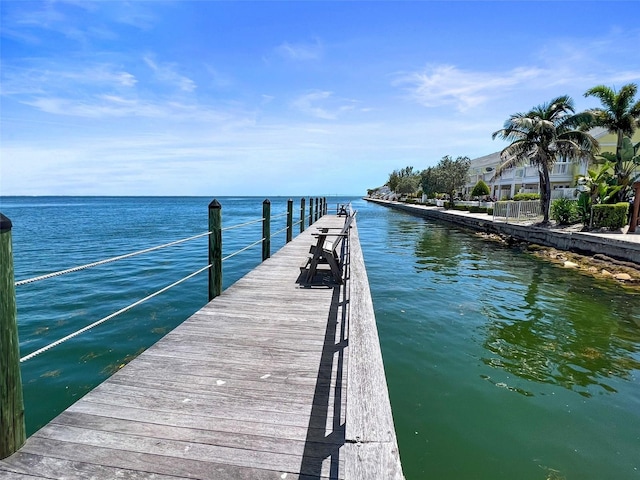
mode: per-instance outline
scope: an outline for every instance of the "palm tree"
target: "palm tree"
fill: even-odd
[[[598,148],[597,141],[588,133],[577,128],[591,121],[591,115],[587,112],[575,114],[572,97],[560,96],[546,104],[540,105],[525,113],[512,114],[505,123],[504,128],[493,133],[492,138],[498,137],[511,142],[500,154],[503,163],[496,169],[495,176],[499,176],[506,170],[525,163],[538,167],[541,196],[541,208],[544,216],[543,223],[548,223],[551,191],[550,171],[558,157],[568,161],[580,159],[592,159]]]
[[[632,137],[636,129],[640,124],[640,100],[635,102],[634,98],[637,92],[637,84],[632,83],[622,86],[619,92],[604,85],[599,85],[588,90],[583,96],[593,96],[599,99],[604,108],[594,108],[589,111],[594,117],[594,125],[606,128],[609,132],[617,135],[615,174],[621,186],[623,178],[624,162],[622,157],[623,143],[624,136]],[[620,193],[620,200],[623,200],[627,189],[625,188]]]

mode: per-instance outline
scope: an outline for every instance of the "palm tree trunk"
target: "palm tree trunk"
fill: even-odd
[[[619,175],[622,170],[622,149],[623,143],[624,133],[622,129],[618,129],[617,134],[616,158],[615,174],[619,179]]]
[[[540,200],[541,204],[541,208],[543,215],[543,223],[545,224],[549,223],[550,197],[550,178],[548,166],[546,162],[542,162],[540,166],[539,175],[541,196]]]

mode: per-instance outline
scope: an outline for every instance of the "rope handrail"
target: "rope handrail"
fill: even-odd
[[[31,283],[82,270],[131,257],[182,243],[202,237],[210,235],[210,232],[206,232],[187,238],[175,241],[165,244],[118,256],[67,269],[15,282],[14,286],[18,286]]]
[[[211,267],[211,263],[179,280],[127,306],[75,332],[53,342],[19,359],[21,363],[31,359],[32,358],[85,332],[119,315],[172,288],[195,276]]]
[[[263,217],[258,219],[239,224],[227,227],[222,228],[221,231],[225,231],[246,226],[264,221],[266,219]]]
[[[285,227],[271,234],[269,238],[273,238],[274,236],[287,230],[288,228],[289,227]]]
[[[262,238],[257,241],[241,249],[222,258],[221,261],[223,262],[228,259],[253,247],[259,244],[266,239]]]
[[[272,214],[271,219],[280,218],[288,215],[288,212],[285,212],[277,215],[273,215]]]

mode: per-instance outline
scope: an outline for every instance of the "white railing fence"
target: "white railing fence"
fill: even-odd
[[[500,201],[494,203],[493,215],[493,219],[503,219],[507,223],[511,222],[530,221],[534,221],[543,217],[539,200],[533,200],[529,201]]]

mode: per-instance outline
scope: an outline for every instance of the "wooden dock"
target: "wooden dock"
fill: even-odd
[[[178,479],[399,479],[403,478],[367,277],[355,222],[351,231],[345,263],[346,282],[339,286],[327,280],[308,286],[301,282],[300,265],[314,242],[312,234],[318,226],[341,227],[345,218],[325,216],[180,325],[176,329],[35,433],[17,453],[0,462],[0,477],[8,479]]]

